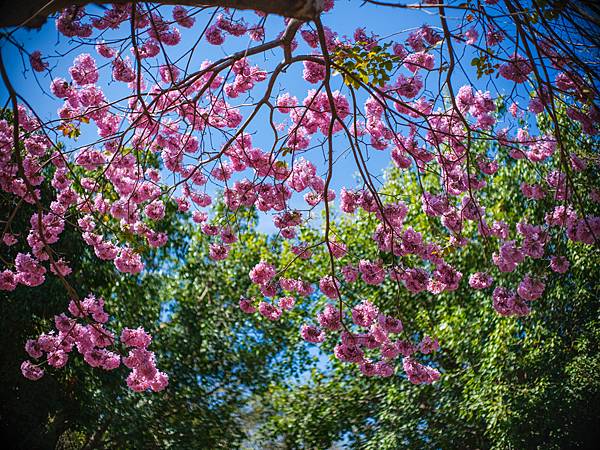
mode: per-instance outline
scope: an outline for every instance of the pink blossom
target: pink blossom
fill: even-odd
[[[491,286],[493,282],[493,277],[485,272],[476,272],[469,277],[469,284],[471,288],[478,289],[485,289]]]
[[[351,265],[346,265],[341,268],[341,271],[345,281],[349,283],[354,282],[358,277],[359,272],[356,268]]]
[[[279,319],[282,313],[281,309],[274,306],[269,303],[263,301],[259,303],[258,310],[261,315],[268,319],[272,321]]]
[[[36,340],[31,340],[31,339],[26,342],[25,349],[31,358],[38,359],[42,357],[43,353],[42,349],[38,341]]]
[[[325,337],[325,332],[314,326],[303,324],[301,328],[301,337],[306,341],[312,343],[320,343],[324,341],[326,336]]]
[[[108,46],[107,44],[102,41],[103,42],[98,42],[95,47],[97,52],[102,56],[106,58],[114,58],[116,54],[116,51]]]
[[[325,68],[324,64],[317,63],[312,61],[305,61],[304,64],[303,78],[310,83],[317,83],[325,79]]]
[[[273,279],[276,273],[275,267],[264,261],[260,261],[250,272],[250,278],[253,283],[257,284],[262,285],[266,284]]]
[[[211,25],[206,31],[206,34],[205,34],[207,42],[208,42],[213,45],[220,45],[224,43],[225,39],[222,34],[221,30],[215,25]]]
[[[295,301],[294,297],[290,296],[286,296],[279,299],[278,303],[279,307],[283,310],[290,310],[294,307]]]
[[[522,83],[527,81],[529,75],[533,70],[528,60],[519,54],[512,55],[511,61],[500,66],[499,71],[500,75],[506,79],[513,81],[516,83]]]
[[[534,113],[535,114],[539,114],[544,111],[544,105],[542,101],[538,98],[537,97],[531,99],[528,105],[528,110]]]
[[[405,357],[403,360],[403,368],[410,382],[414,384],[430,384],[440,379],[440,373],[435,369],[421,364],[411,357]]]
[[[428,284],[429,278],[428,274],[424,270],[419,268],[409,269],[406,272],[403,280],[406,287],[409,291],[413,293],[417,293],[422,291],[426,289]]]
[[[405,58],[408,54],[408,52],[405,47],[402,44],[396,43],[392,46],[392,50],[395,56],[397,56],[402,59]]]
[[[551,259],[550,266],[553,271],[559,273],[566,273],[568,270],[570,266],[570,262],[569,261],[566,257],[562,256],[552,256]]]
[[[325,306],[323,311],[317,314],[317,319],[321,327],[334,331],[341,328],[341,319],[340,310],[336,308],[333,305],[329,304]]]
[[[15,277],[18,283],[31,287],[38,286],[44,282],[46,270],[36,259],[29,254],[18,253],[15,259],[16,277]],[[6,276],[7,279],[11,277]]]
[[[381,377],[385,378],[390,377],[394,374],[394,368],[389,364],[383,361],[381,361],[376,363],[376,374]]]
[[[504,40],[505,36],[505,35],[502,31],[491,28],[486,33],[486,42],[489,47],[492,47],[499,44]]]
[[[122,272],[134,274],[140,273],[144,266],[144,265],[139,254],[135,253],[131,248],[127,247],[123,247],[114,261],[116,268]]]
[[[10,269],[6,269],[0,273],[0,290],[11,291],[15,289],[17,285],[17,279],[14,273]]]
[[[526,183],[521,183],[520,188],[524,196],[530,199],[539,200],[545,198],[545,192],[542,186],[539,184],[530,185]]]
[[[74,61],[73,66],[69,67],[69,72],[75,84],[82,86],[98,82],[99,76],[95,61],[88,53],[84,53],[77,56]]]
[[[396,345],[398,353],[403,355],[404,357],[408,357],[415,353],[417,351],[416,350],[415,346],[408,341],[406,340],[401,340],[396,343]]]
[[[378,319],[379,323],[386,332],[391,333],[401,333],[403,329],[403,324],[399,319],[381,314],[380,313]]]
[[[366,300],[361,303],[352,309],[352,319],[355,324],[364,327],[370,327],[373,322],[378,316],[378,309],[369,301]]]
[[[396,342],[388,341],[381,344],[381,356],[387,359],[395,359],[400,353],[398,346]]]
[[[211,243],[209,250],[209,257],[214,260],[218,261],[223,260],[227,258],[230,250],[230,247],[226,245],[215,243]]]
[[[433,70],[435,63],[434,57],[432,54],[421,52],[416,52],[408,55],[404,60],[405,67],[410,71],[414,73],[421,69],[429,70]]]
[[[517,291],[520,297],[528,301],[532,301],[538,299],[542,295],[545,288],[545,284],[541,280],[533,278],[529,275],[526,275],[519,285]]]
[[[59,98],[66,98],[71,95],[72,92],[69,83],[65,79],[61,78],[54,78],[51,84],[50,89],[53,94]]]
[[[30,63],[33,70],[37,72],[43,72],[47,69],[49,65],[48,63],[43,61],[41,52],[38,50],[32,52],[29,56]]]
[[[356,345],[338,344],[334,349],[334,354],[340,361],[347,362],[359,363],[363,361],[364,352]]]
[[[113,60],[112,65],[113,66],[112,73],[113,78],[117,81],[120,81],[128,83],[133,81],[137,78],[133,68],[129,57],[122,58],[118,57]]]
[[[386,272],[379,263],[364,260],[359,261],[359,270],[361,274],[361,278],[365,283],[373,285],[379,285],[384,281]]]
[[[159,220],[163,218],[165,213],[165,206],[161,200],[155,200],[147,205],[144,209],[144,213],[152,220]]]
[[[419,351],[424,354],[428,354],[437,351],[439,348],[439,344],[437,340],[438,339],[434,339],[429,336],[424,336],[419,345]]]
[[[368,360],[364,360],[360,362],[359,367],[360,371],[366,376],[375,376],[377,373],[377,365],[374,363]]]
[[[188,16],[188,13],[186,9],[179,5],[176,5],[173,10],[173,19],[181,26],[185,28],[191,28],[195,22],[195,18]]]
[[[319,286],[324,295],[329,298],[334,299],[339,297],[339,282],[330,275],[325,275],[327,276],[322,277],[319,282]]]
[[[24,377],[28,378],[30,380],[35,381],[41,378],[44,374],[44,370],[40,367],[33,364],[29,361],[24,361],[21,365],[21,371]]]
[[[479,34],[475,28],[471,28],[465,32],[466,42],[466,44],[471,45],[475,44],[478,40]]]
[[[59,349],[48,354],[48,358],[47,360],[49,365],[55,368],[61,368],[65,366],[68,360],[68,354],[63,350]]]
[[[247,298],[241,297],[239,302],[239,306],[242,311],[247,314],[252,314],[257,311],[256,310],[252,303],[253,303],[253,299],[249,299]]]
[[[292,96],[288,93],[286,93],[277,97],[277,105],[278,109],[281,113],[288,114],[292,109],[298,105],[298,101],[296,97]]]
[[[124,328],[121,334],[120,340],[125,346],[130,347],[147,348],[153,338],[147,333],[143,330],[144,329],[140,327],[136,329]]]
[[[389,341],[388,333],[379,323],[375,322],[370,326],[369,335],[379,344],[383,344]]]
[[[507,316],[515,315],[516,316],[523,316],[530,313],[530,308],[518,297],[511,291],[503,287],[497,287],[493,292],[493,307],[500,315]]]

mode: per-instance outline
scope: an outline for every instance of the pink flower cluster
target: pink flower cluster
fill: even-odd
[[[58,368],[64,367],[68,359],[68,354],[76,347],[79,353],[83,355],[85,361],[93,367],[100,367],[106,370],[113,370],[121,364],[119,355],[106,349],[114,344],[114,335],[103,326],[108,321],[108,316],[103,309],[104,303],[103,298],[96,298],[90,295],[81,302],[71,301],[69,305],[70,318],[65,313],[55,317],[56,331],[41,335],[38,339],[28,341],[25,348],[30,357],[39,359],[46,355],[48,365]],[[78,322],[78,318],[88,318],[92,323]],[[32,363],[28,361],[21,367],[31,367]],[[27,370],[23,370],[23,374],[29,378]]]
[[[32,359],[37,360],[44,358],[48,365],[55,368],[63,368],[68,361],[69,355],[75,347],[83,357],[85,362],[92,367],[97,367],[107,370],[114,370],[121,365],[121,355],[107,349],[115,344],[114,334],[105,327],[109,317],[104,308],[104,300],[91,295],[80,301],[71,300],[68,307],[69,316],[65,314],[57,315],[54,319],[56,330],[40,335],[36,340],[28,340],[24,348]],[[123,358],[123,363],[132,370],[127,380],[128,387],[138,392],[150,389],[157,391],[164,389],[168,383],[168,376],[156,369],[154,354],[146,349],[152,338],[141,328],[133,330],[124,328],[120,340],[124,346],[133,348],[127,357]],[[37,380],[44,375],[43,362],[37,363],[27,360],[22,363],[21,370],[24,376],[31,380]]]
[[[155,357],[154,353],[147,350],[152,338],[142,328],[134,329],[124,328],[121,335],[121,343],[128,347],[132,347],[127,356],[123,358],[123,364],[127,367],[132,370],[127,379],[127,385],[133,390],[137,392],[142,392],[150,389],[155,392],[163,391],[168,384],[168,375],[158,370],[156,366]]]
[[[494,309],[501,315],[506,316],[524,316],[529,314],[531,310],[528,304],[519,296],[518,296],[513,292],[503,287],[496,287],[493,292],[492,296]]]
[[[43,61],[41,52],[38,49],[30,54],[29,58],[32,69],[37,72],[43,72],[47,69],[49,65],[47,62]]]
[[[266,78],[266,72],[256,66],[252,67],[246,58],[242,58],[235,62],[232,67],[232,72],[236,75],[233,83],[226,84],[224,88],[227,95],[232,98],[236,98],[241,94],[249,91],[254,88],[256,83],[264,81]]]
[[[500,66],[499,70],[499,74],[503,77],[508,80],[514,81],[516,83],[523,83],[528,80],[528,76],[533,70],[529,61],[524,57],[519,54],[514,54],[510,61]]]
[[[481,129],[490,129],[495,124],[496,120],[492,114],[496,109],[496,105],[489,92],[478,91],[473,94],[473,89],[469,86],[462,86],[459,91],[456,98],[456,102],[459,109],[463,114],[470,113],[476,120],[475,127]]]
[[[251,40],[260,41],[264,38],[264,31],[260,25],[256,25],[254,26],[246,24],[243,19],[235,19],[232,12],[227,16],[221,14],[218,16],[215,24],[211,25],[207,28],[205,36],[208,43],[214,45],[222,45],[225,41],[225,35],[228,34],[235,37],[239,37],[247,34]]]
[[[366,333],[342,331],[340,335],[341,342],[334,347],[334,356],[342,362],[357,364],[361,372],[366,376],[391,377],[394,373],[394,361],[400,354],[404,357],[403,366],[409,380],[414,384],[431,383],[439,379],[439,373],[436,369],[422,365],[414,360],[414,353],[419,352],[425,355],[436,351],[440,348],[437,340],[425,335],[418,345],[413,345],[410,341],[401,339],[395,340],[391,335],[403,333],[403,325],[399,319],[380,313],[377,307],[368,301],[364,301],[352,308],[351,315],[352,323],[358,328],[368,329]],[[305,341],[316,344],[324,342],[327,337],[327,333],[338,332],[342,329],[343,312],[329,303],[317,316],[318,326],[303,324],[300,333]],[[378,351],[381,359],[377,361],[370,358]]]

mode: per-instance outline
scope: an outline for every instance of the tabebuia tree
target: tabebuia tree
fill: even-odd
[[[20,366],[25,377],[39,380],[48,366],[59,370],[78,352],[88,365],[111,371],[124,364],[128,368],[127,385],[135,391],[161,391],[168,386],[168,374],[158,368],[149,333],[133,323],[116,330],[101,297],[72,283],[71,256],[56,250],[66,224],[75,227],[100,261],[111,261],[125,277],[143,272],[142,248],[164,246],[171,238],[159,227],[171,200],[212,240],[206,258],[223,261],[246,230],[238,225],[239,212],[254,207],[281,238],[287,240],[294,258],[277,258],[278,252],[266,253],[247,274],[253,285],[238,302],[243,312],[263,316],[265,321],[283,321],[296,311],[309,311],[298,333],[311,344],[325,342],[339,362],[358,365],[364,375],[386,377],[402,370],[413,384],[431,384],[441,375],[427,355],[439,349],[439,340],[402,321],[403,293],[426,295],[429,301],[463,287],[484,292],[499,316],[527,316],[544,294],[548,277],[569,276],[570,262],[564,250],[571,241],[597,249],[600,221],[593,204],[600,201],[597,183],[598,81],[598,7],[592,2],[495,0],[440,3],[435,0],[408,5],[392,2],[317,1],[209,1],[201,2],[115,2],[110,6],[71,2],[28,2],[3,18],[0,70],[9,117],[0,121],[0,186],[15,207],[3,212],[3,247],[26,241],[28,250],[2,262],[0,290],[39,286],[56,276],[65,287],[65,312],[55,317],[55,328],[25,343],[30,358]],[[486,193],[516,160],[528,167],[527,176],[515,169],[510,180],[532,202],[531,215],[521,218],[501,213],[513,205]],[[418,198],[389,193],[379,173],[390,161],[420,186]],[[385,301],[348,296],[354,282],[376,287],[392,280],[398,289]],[[366,215],[375,228],[366,238],[359,227],[343,235],[335,232],[340,216]],[[476,265],[459,270],[447,255],[476,244],[484,256]],[[326,251],[327,263],[320,270],[298,273],[294,268],[317,251]],[[31,28],[56,26],[58,44],[31,43]],[[28,229],[13,228],[14,212],[27,203],[35,206]],[[414,228],[409,210],[439,226],[436,233],[424,234]],[[304,241],[298,230],[313,222],[318,238]],[[320,310],[311,308],[319,293],[330,300]],[[206,210],[221,191],[225,207]],[[519,279],[497,275],[528,269]],[[376,19],[362,21],[361,11],[374,11]],[[559,120],[562,113],[570,119],[568,128]]]

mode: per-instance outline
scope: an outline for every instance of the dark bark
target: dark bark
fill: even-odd
[[[22,0],[18,1],[12,0],[0,0],[0,28],[21,26],[29,28],[37,28],[43,25],[49,16],[69,6],[84,6],[88,4],[122,4],[131,3],[131,1],[115,0]],[[195,0],[165,0],[154,3],[168,5],[225,7],[244,10],[255,10],[270,14],[275,14],[307,21],[315,18],[322,10],[323,0]]]

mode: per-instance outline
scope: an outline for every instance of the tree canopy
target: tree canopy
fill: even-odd
[[[600,221],[598,72],[600,11],[594,2],[492,0],[459,2],[301,1],[272,2],[222,1],[191,2],[60,2],[21,4],[0,21],[0,72],[4,105],[0,118],[0,283],[5,399],[1,412],[2,428],[22,448],[329,448],[559,448],[590,445],[598,395],[598,278]]]

